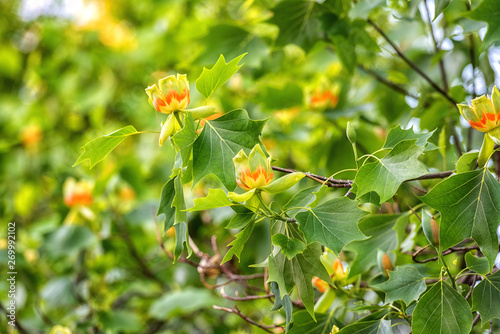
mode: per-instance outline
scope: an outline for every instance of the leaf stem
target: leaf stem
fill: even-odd
[[[457,290],[456,283],[455,284],[455,279],[452,275],[450,271],[448,266],[447,265],[441,252],[437,249],[436,249],[438,256],[440,260],[443,264],[448,275],[449,276],[452,283],[452,287],[456,290]]]

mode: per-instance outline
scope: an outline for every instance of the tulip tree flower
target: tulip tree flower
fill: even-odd
[[[238,185],[247,192],[241,194],[237,194],[231,191],[228,195],[229,199],[238,202],[246,202],[251,206],[259,206],[257,205],[250,205],[249,203],[256,204],[255,195],[260,196],[260,192],[277,193],[283,192],[294,185],[306,175],[299,172],[288,174],[272,182],[273,178],[273,173],[271,165],[271,157],[266,157],[260,145],[256,144],[248,156],[242,149],[233,159],[236,172],[236,180]]]
[[[172,112],[186,108],[190,101],[189,86],[186,74],[177,74],[177,76],[171,75],[158,81],[158,87],[156,84],[148,87],[146,91],[150,101],[157,111],[167,114],[171,114]]]
[[[194,120],[208,117],[212,115],[217,111],[213,106],[205,106],[192,109],[184,109],[189,105],[190,101],[189,83],[186,74],[177,74],[177,76],[171,75],[160,80],[157,85],[155,84],[146,88],[146,92],[149,98],[149,101],[157,111],[169,115],[166,121],[161,123],[161,130],[159,140],[160,148],[168,138],[178,132],[183,126],[183,117],[186,112],[190,112]]]
[[[474,129],[486,133],[479,157],[478,162],[479,167],[483,167],[487,162],[494,148],[494,143],[500,145],[500,93],[497,87],[494,86],[491,97],[484,95],[472,100],[471,105],[463,104],[459,104],[457,105],[461,114],[469,123]]]

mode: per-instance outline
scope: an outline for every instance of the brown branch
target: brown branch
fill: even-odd
[[[443,171],[445,172],[432,173],[426,174],[416,178],[407,180],[405,182],[420,180],[436,179],[441,178],[445,178],[451,175],[454,171]]]
[[[368,19],[367,22],[387,41],[396,52],[402,60],[414,70],[424,79],[438,92],[444,97],[452,104],[456,106],[457,102],[445,91],[440,87],[426,74],[414,63],[410,59],[406,57],[402,51],[388,36],[381,28],[370,19]]]
[[[472,324],[472,328],[476,326],[475,325],[479,322],[480,316],[480,315],[478,312],[474,319]]]
[[[362,71],[370,75],[376,79],[378,81],[392,89],[397,92],[410,97],[418,101],[419,97],[411,93],[407,90],[406,89],[390,80],[386,79],[376,72],[358,63],[357,67]]]
[[[456,252],[467,252],[471,250],[479,250],[479,246],[472,246],[468,247],[451,247],[444,251],[442,253],[443,256]],[[421,263],[425,263],[438,260],[439,258],[438,256],[432,257],[427,259],[421,260],[416,259],[417,256],[430,246],[429,244],[412,254],[411,253],[413,262]]]
[[[276,333],[270,330],[276,328],[283,328],[282,326],[276,325],[266,325],[260,324],[250,318],[244,314],[235,306],[232,308],[221,307],[216,305],[212,305],[214,309],[223,311],[229,313],[234,313],[247,322],[269,333]]]
[[[223,298],[235,301],[245,301],[263,299],[268,299],[274,297],[274,294],[270,293],[265,295],[250,295],[242,297],[229,296],[223,292],[223,289],[221,289],[221,295]]]

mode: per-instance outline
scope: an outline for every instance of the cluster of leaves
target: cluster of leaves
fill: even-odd
[[[496,305],[500,281],[495,265],[498,248],[497,228],[500,220],[500,191],[497,152],[492,164],[477,170],[476,163],[482,134],[461,126],[456,104],[486,92],[495,79],[487,53],[494,54],[499,35],[494,16],[500,11],[496,0],[472,1],[284,1],[198,1],[174,2],[156,7],[149,3],[122,6],[113,19],[84,28],[64,23],[78,38],[67,39],[59,21],[48,18],[2,26],[6,46],[0,51],[11,65],[0,65],[2,87],[16,87],[21,97],[5,96],[0,105],[21,118],[5,115],[2,130],[17,140],[0,143],[4,180],[19,179],[19,183],[2,182],[4,197],[2,215],[21,224],[20,243],[20,290],[37,291],[20,301],[20,323],[32,331],[61,323],[75,330],[127,332],[171,330],[190,333],[202,327],[225,331],[252,325],[259,331],[287,330],[291,333],[389,333],[478,332],[487,327],[498,328],[500,310]],[[171,147],[153,151],[151,142],[126,139],[156,125],[143,88],[166,73],[158,72],[147,78],[144,70],[173,69],[198,78],[192,89],[192,106],[208,100],[224,114],[219,118],[201,122],[186,114],[183,128],[171,138]],[[261,193],[259,208],[227,195],[237,188],[233,158],[242,148],[247,153],[258,144],[275,159],[276,172],[313,171],[293,189],[270,195]],[[68,209],[61,204],[62,183],[69,174],[96,180],[94,215],[68,225]],[[46,138],[36,150],[24,143],[19,133],[24,121],[40,125]],[[132,39],[107,38],[105,26],[136,27]],[[266,295],[254,295],[248,284],[237,284],[236,273],[256,277]],[[77,164],[89,158],[92,169],[70,168],[80,143],[110,132],[86,144]],[[161,245],[177,264],[171,265],[160,250],[155,232],[156,218],[163,226]],[[223,309],[241,316],[233,318],[211,308],[212,304],[230,306],[236,304],[256,322],[236,309]],[[330,257],[343,261],[345,277],[332,276]],[[335,100],[319,107],[312,102],[326,90]],[[356,130],[357,140],[352,145],[344,134],[349,120]],[[312,284],[315,276],[331,286],[323,295]],[[126,205],[121,189],[132,188],[138,197]],[[440,227],[437,239],[426,228],[432,220]],[[196,321],[183,322],[183,316],[197,310]],[[64,45],[63,56],[49,56]],[[218,248],[225,248],[225,256],[217,257]],[[219,247],[209,241],[217,235]],[[39,263],[29,256],[37,251]],[[273,307],[264,302],[272,295]],[[63,314],[66,307],[78,310]]]

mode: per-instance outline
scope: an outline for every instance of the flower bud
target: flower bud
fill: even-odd
[[[427,214],[422,214],[422,228],[426,237],[430,244],[434,246],[438,246],[439,244],[439,226],[434,218],[435,217],[432,217]]]
[[[211,116],[217,112],[216,108],[212,106],[201,106],[203,107],[199,107],[187,110],[187,111],[191,112],[192,115],[194,120],[205,118]]]
[[[161,147],[163,144],[170,136],[174,131],[175,127],[176,120],[174,116],[170,115],[162,126],[161,132],[159,138],[159,146]]]
[[[346,133],[348,140],[352,143],[350,144],[355,144],[357,139],[357,135],[355,130],[353,126],[352,126],[349,121],[347,124]]]
[[[266,158],[266,157],[259,144],[257,144],[252,150],[248,157],[242,149],[233,159],[236,172],[236,179],[237,183],[243,190],[247,191],[268,185],[273,180],[273,172],[271,166],[271,157]]]
[[[327,289],[329,286],[329,284],[317,277],[313,277],[312,282],[315,287],[322,293],[324,293]]]
[[[394,254],[391,254],[393,258],[392,260],[390,255],[381,250],[378,250],[377,256],[377,260],[378,264],[380,270],[384,273],[385,277],[389,277],[388,272],[388,271],[392,271],[394,269],[394,265],[393,264],[395,259],[394,258]]]
[[[174,111],[183,109],[187,107],[190,101],[189,84],[187,80],[187,75],[183,75],[177,74],[177,76],[172,75],[159,80],[158,86],[156,85],[149,86],[146,90],[150,103],[154,106],[157,111],[169,114]]]

